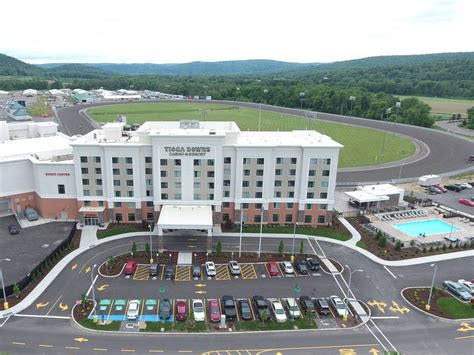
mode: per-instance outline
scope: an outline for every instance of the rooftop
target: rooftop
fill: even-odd
[[[213,224],[211,206],[206,206],[166,205],[163,206],[157,223],[159,227],[174,229],[202,229],[211,228]]]
[[[376,185],[372,185],[360,186],[359,185],[358,190],[362,190],[368,192],[373,195],[380,196],[385,195],[389,195],[398,194],[404,191],[404,190],[396,186],[389,184],[378,184]]]

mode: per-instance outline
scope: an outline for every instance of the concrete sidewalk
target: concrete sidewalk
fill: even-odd
[[[96,235],[97,233],[98,227],[96,226],[84,226],[82,229],[80,244],[80,248],[88,248],[95,245],[96,244],[98,240]]]

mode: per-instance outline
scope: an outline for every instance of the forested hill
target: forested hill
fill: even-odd
[[[43,71],[42,69],[30,64],[28,64],[17,59],[0,53],[0,76],[33,76],[42,75]]]

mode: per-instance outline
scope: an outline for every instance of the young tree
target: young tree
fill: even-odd
[[[396,251],[400,251],[401,249],[402,244],[400,240],[397,240],[395,245],[395,249]]]
[[[137,248],[136,243],[137,242],[133,241],[131,251],[132,255],[135,256],[137,255]]]
[[[218,240],[216,247],[216,255],[219,256],[221,255],[222,251],[222,243],[219,241]]]
[[[16,282],[13,287],[13,292],[16,298],[18,299],[20,295],[21,291],[19,286]]]
[[[375,238],[377,240],[379,240],[383,235],[381,231],[380,230],[376,233]]]
[[[147,255],[150,254],[150,247],[149,243],[146,243],[145,246],[145,251]]]
[[[300,245],[300,251],[299,249],[300,255],[304,254],[304,242],[305,241],[301,240]]]
[[[284,244],[282,239],[279,244],[278,250],[281,257],[282,255],[283,257],[284,248]]]
[[[382,248],[384,248],[386,245],[386,240],[385,236],[381,236],[378,240],[378,246]]]

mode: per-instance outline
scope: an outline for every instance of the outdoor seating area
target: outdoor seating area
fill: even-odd
[[[423,210],[406,210],[408,211],[400,212],[393,212],[389,213],[379,214],[376,216],[382,221],[386,221],[399,220],[411,218],[426,217],[430,214],[427,211]]]

